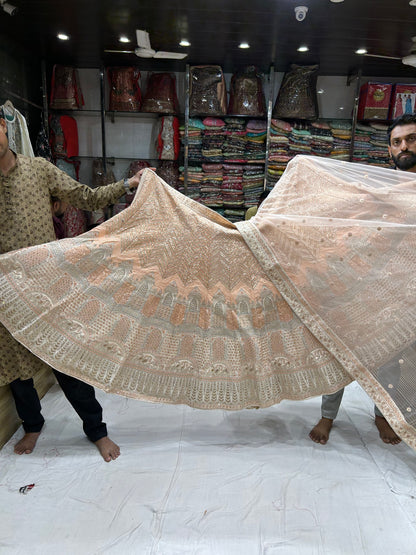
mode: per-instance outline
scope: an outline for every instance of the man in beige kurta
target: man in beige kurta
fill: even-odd
[[[56,240],[51,211],[51,196],[56,197],[79,209],[94,210],[112,204],[130,188],[136,188],[140,180],[141,171],[129,179],[93,189],[77,182],[43,158],[31,158],[17,154],[10,150],[8,143],[6,121],[0,117],[0,254],[11,251]],[[30,453],[35,445],[44,421],[40,411],[40,403],[31,378],[46,365],[15,340],[1,324],[0,327],[0,386],[10,384],[19,416],[23,422],[25,437],[14,447],[17,454]],[[119,447],[107,437],[106,425],[102,421],[102,409],[95,397],[93,388],[89,385],[54,371],[56,376],[68,399],[83,421],[85,433],[98,447],[104,459],[108,462],[119,455]]]

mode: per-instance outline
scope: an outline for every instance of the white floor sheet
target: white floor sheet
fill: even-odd
[[[404,444],[389,447],[381,442],[374,424],[371,401],[356,383],[347,387],[338,418],[326,446],[314,444],[307,436],[320,415],[320,398],[299,402],[286,402],[268,409],[236,412],[195,410],[188,407],[151,404],[97,392],[112,438],[119,443],[122,453],[118,460],[105,464],[94,445],[83,436],[80,421],[56,385],[43,400],[43,412],[47,422],[33,454],[18,456],[13,453],[13,446],[23,433],[21,428],[0,452],[0,554],[61,555],[107,554],[116,555],[358,555],[363,554],[415,555],[416,548],[416,453]],[[33,489],[22,495],[18,488],[33,483]]]

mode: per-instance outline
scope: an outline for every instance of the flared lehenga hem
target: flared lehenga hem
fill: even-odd
[[[286,399],[302,399],[338,390],[355,379],[363,386],[401,437],[416,449],[412,376],[415,368],[413,318],[415,307],[412,278],[413,266],[414,224],[402,223],[412,219],[412,207],[403,211],[413,197],[413,182],[404,180],[405,189],[395,190],[396,182],[402,187],[402,178],[361,168],[297,156],[253,220],[235,225],[172,189],[147,169],[131,207],[80,237],[24,249],[0,257],[0,320],[18,341],[51,366],[107,391],[153,402],[186,404],[196,408],[236,410],[270,406]],[[384,368],[394,360],[390,370]]]

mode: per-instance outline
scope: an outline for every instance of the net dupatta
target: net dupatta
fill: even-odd
[[[416,420],[416,355],[415,351],[416,317],[416,176],[412,173],[299,155],[291,163],[254,218],[239,228],[253,251],[287,302],[320,342],[339,360],[348,373],[361,384],[402,438],[415,448],[414,431]]]

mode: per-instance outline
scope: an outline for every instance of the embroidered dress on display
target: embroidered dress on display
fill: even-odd
[[[132,205],[84,235],[11,252],[0,257],[0,320],[18,341],[54,368],[110,392],[150,401],[184,404],[203,409],[237,409],[272,406],[284,399],[302,399],[336,391],[355,379],[359,382],[403,439],[416,449],[416,360],[414,343],[416,335],[416,180],[410,173],[301,155],[294,158],[253,219],[235,224],[171,188],[150,170],[146,169]]]

